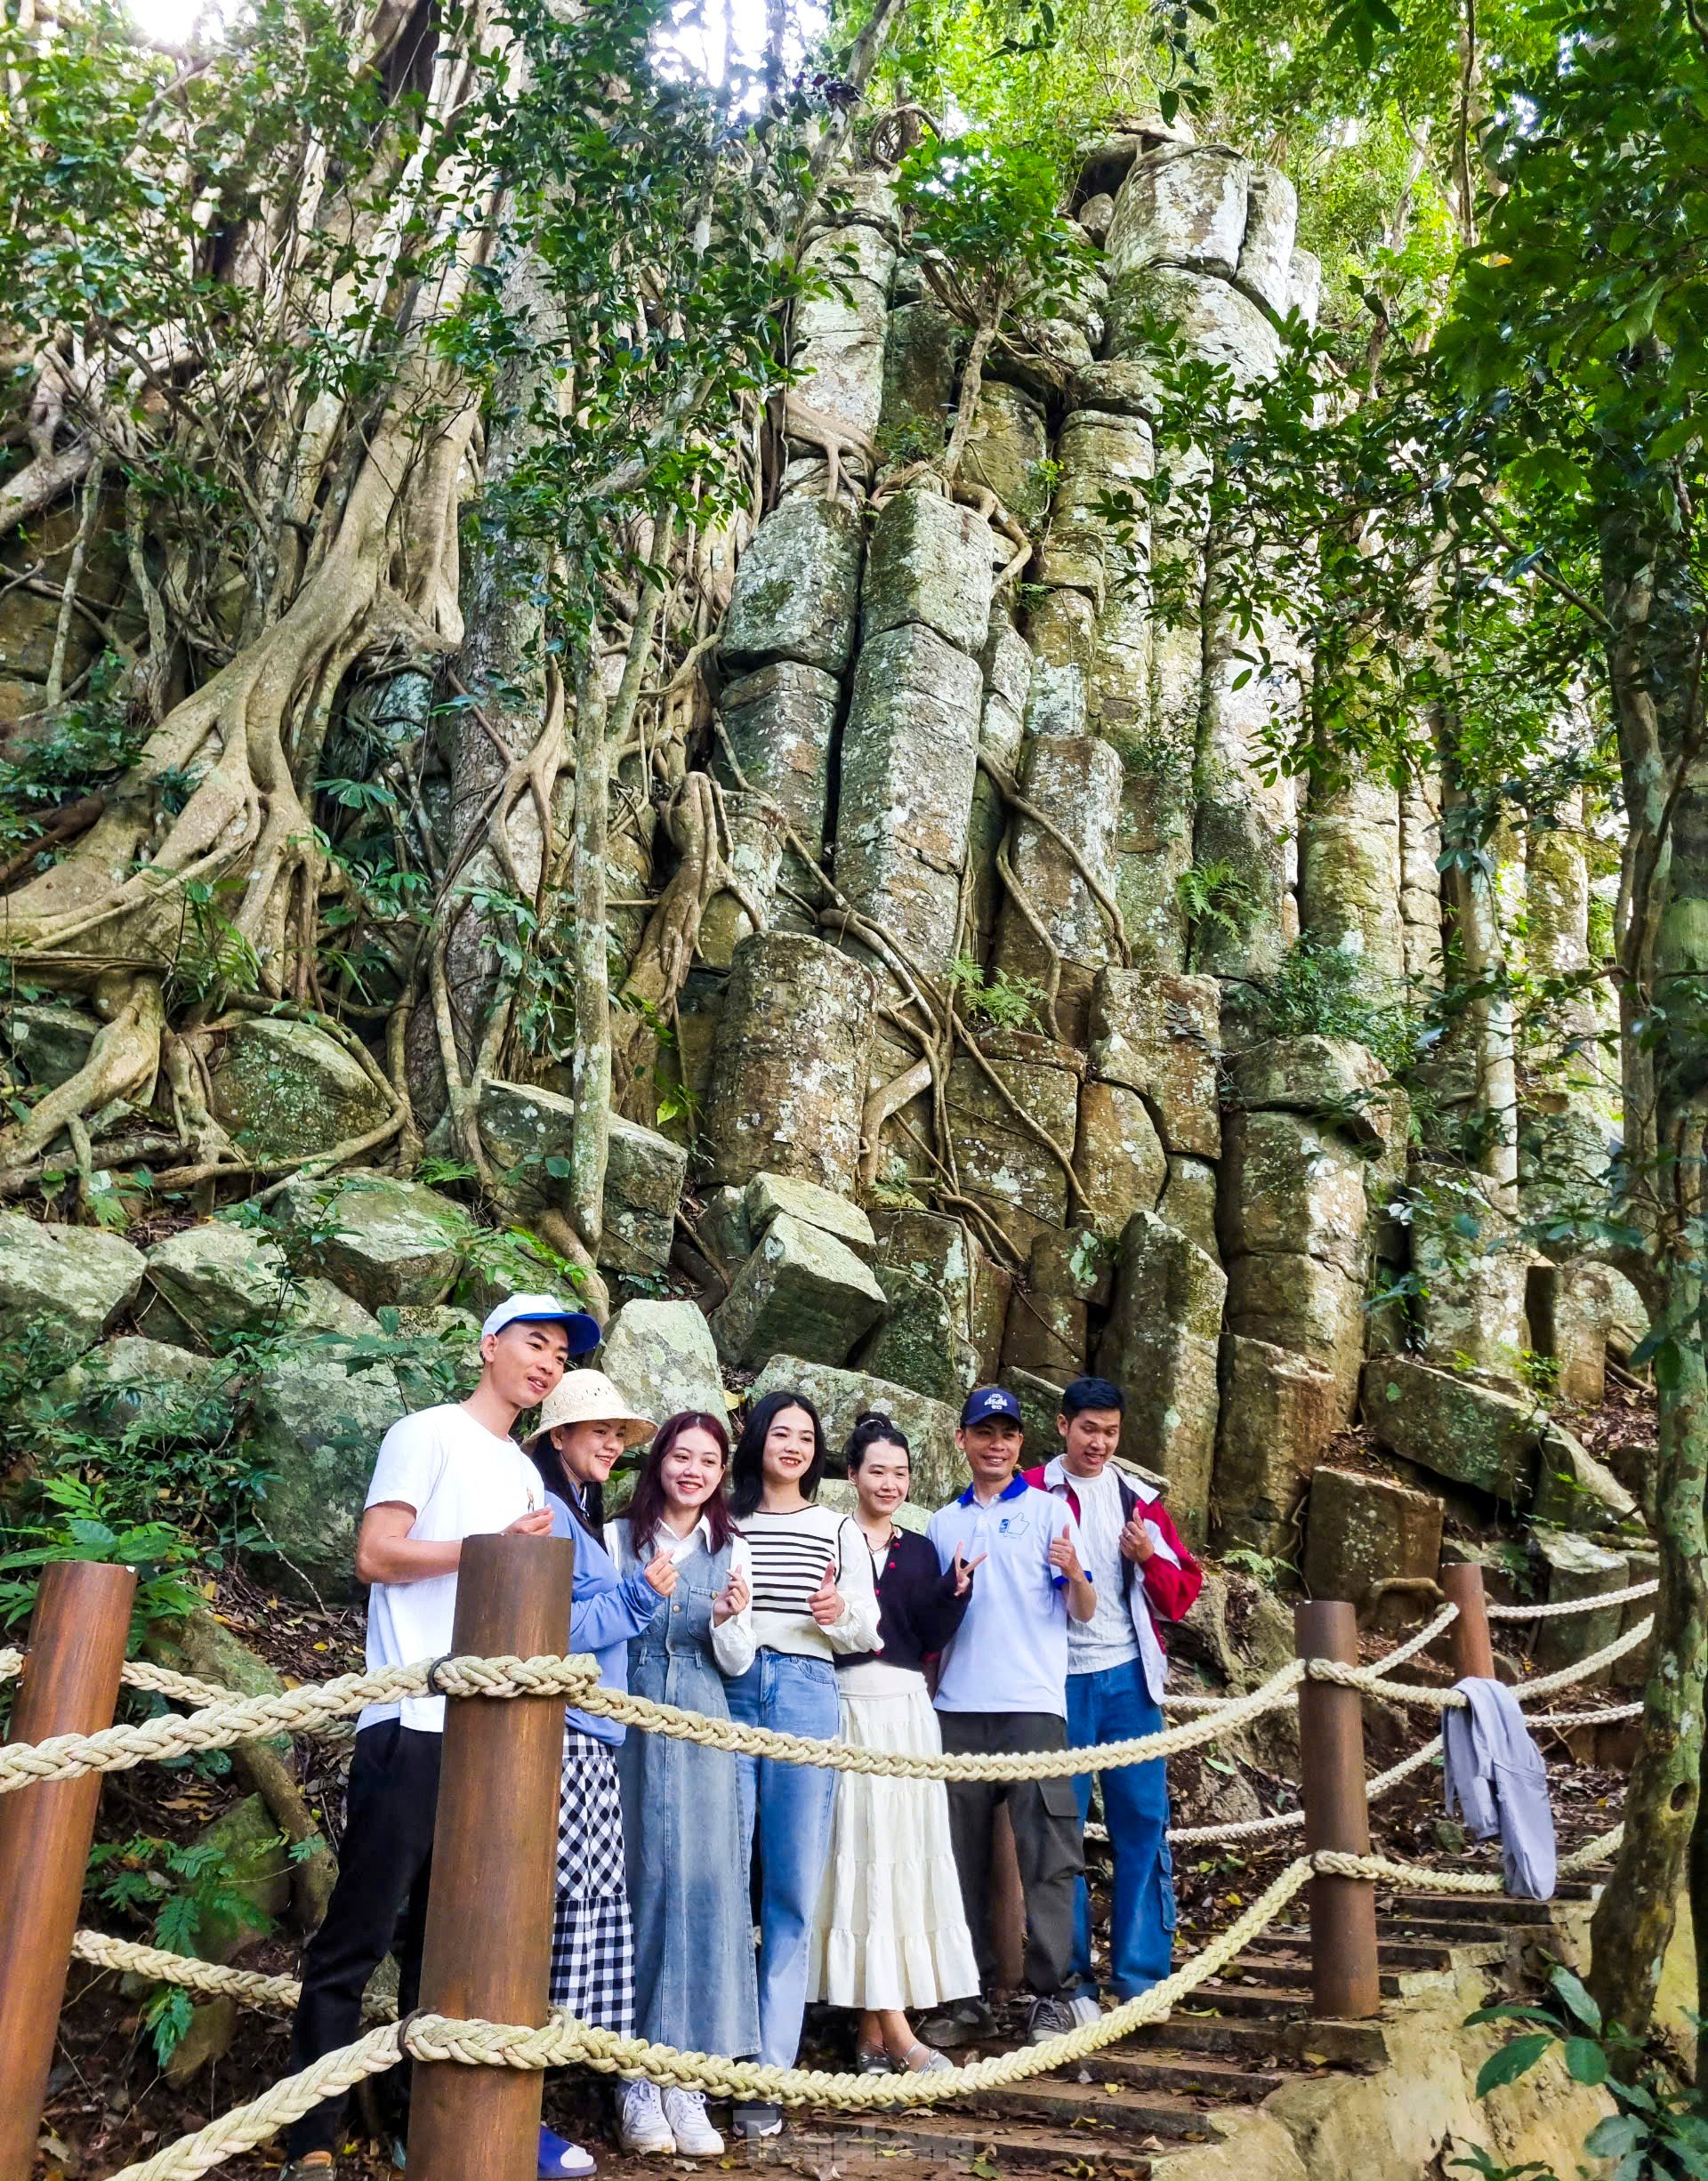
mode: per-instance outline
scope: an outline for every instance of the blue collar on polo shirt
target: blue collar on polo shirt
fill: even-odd
[[[1030,1488],[1024,1477],[1017,1470],[1009,1485],[996,1496],[997,1501],[1006,1501]],[[974,1504],[976,1496],[976,1487],[971,1485],[959,1496],[957,1505],[967,1506]]]

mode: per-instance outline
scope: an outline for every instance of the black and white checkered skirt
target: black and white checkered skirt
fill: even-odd
[[[622,1815],[614,1749],[573,1727],[566,1727],[562,1764],[550,2002],[584,2024],[630,2035],[633,2018],[633,1950],[630,1907],[626,1891]]]

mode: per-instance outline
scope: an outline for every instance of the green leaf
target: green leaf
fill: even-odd
[[[1474,2093],[1481,2098],[1494,2089],[1513,2082],[1534,2066],[1556,2040],[1551,2033],[1540,2032],[1517,2038],[1489,2056],[1479,2072]]]
[[[1598,2122],[1583,2141],[1584,2152],[1594,2157],[1607,2158],[1621,2156],[1635,2148],[1648,2137],[1648,2124],[1638,2115],[1621,2113],[1607,2116]]]
[[[1591,2032],[1599,2035],[1603,2026],[1602,2016],[1599,2006],[1580,1979],[1563,1966],[1556,1966],[1550,1974],[1549,1983],[1577,2021]]]
[[[1574,2080],[1587,2086],[1597,2086],[1606,2080],[1608,2071],[1607,2056],[1602,2048],[1591,2039],[1585,2037],[1569,2037],[1563,2041],[1563,2053],[1567,2069]]]

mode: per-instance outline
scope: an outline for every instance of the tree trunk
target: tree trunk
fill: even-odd
[[[1604,590],[1611,627],[1609,670],[1629,826],[1620,906],[1628,1219],[1645,1234],[1642,1280],[1658,1342],[1654,1356],[1659,1421],[1655,1501],[1660,1561],[1653,1670],[1646,1690],[1642,1738],[1626,1792],[1624,1844],[1592,1921],[1592,1985],[1605,2014],[1638,2035],[1647,2030],[1686,1874],[1708,1911],[1708,1847],[1693,1839],[1702,1828],[1703,1709],[1708,1667],[1708,1382],[1701,1251],[1704,1054],[1700,1016],[1708,978],[1708,769],[1700,760],[1702,649],[1688,584],[1635,529],[1611,525],[1604,546]]]
[[[571,1147],[570,1217],[590,1254],[596,1256],[602,1232],[602,1207],[608,1138],[612,1072],[605,878],[608,828],[607,709],[596,657],[585,670],[577,699],[576,807],[574,989],[575,1019],[572,1086],[576,1109]]]

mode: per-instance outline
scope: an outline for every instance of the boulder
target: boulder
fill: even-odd
[[[229,1366],[157,1340],[128,1336],[109,1340],[88,1353],[41,1390],[43,1406],[78,1429],[117,1437],[137,1426],[150,1433],[169,1431],[184,1437],[221,1436],[229,1419]]]
[[[1188,267],[1230,280],[1238,264],[1247,221],[1247,201],[1253,170],[1245,157],[1221,145],[1164,145],[1136,159],[1116,197],[1105,245],[1110,270],[1116,278],[1159,263]]]
[[[1096,978],[1092,1002],[1090,1072],[1093,1078],[1122,1085],[1143,1096],[1154,1116],[1166,1150],[1212,1159],[1221,1155],[1221,1131],[1217,1074],[1221,988],[1213,978],[1159,974],[1151,970],[1104,969]]]
[[[1099,1232],[1116,1236],[1135,1211],[1156,1211],[1168,1175],[1168,1161],[1145,1102],[1139,1093],[1118,1084],[1087,1082],[1080,1090],[1075,1165],[1086,1191],[1085,1215]]]
[[[1213,1163],[1178,1154],[1168,1155],[1166,1180],[1156,1211],[1214,1260],[1220,1258],[1216,1232],[1217,1173]]]
[[[0,1210],[0,1339],[13,1356],[27,1344],[36,1347],[43,1358],[71,1359],[93,1347],[138,1296],[145,1268],[144,1254],[121,1237],[99,1229],[33,1219],[16,1212]]]
[[[1376,1584],[1390,1581],[1435,1581],[1440,1562],[1443,1505],[1440,1500],[1388,1479],[1325,1466],[1317,1469],[1310,1484],[1304,1573],[1308,1589],[1316,1599],[1342,1599],[1362,1606]]]
[[[957,1408],[972,1383],[978,1364],[964,1317],[953,1293],[931,1280],[898,1265],[879,1261],[874,1268],[889,1306],[884,1321],[857,1353],[859,1368]]]
[[[1055,1422],[1060,1412],[1060,1395],[1065,1386],[1076,1373],[1064,1371],[1050,1378],[1013,1365],[1003,1365],[995,1381],[1015,1396],[1021,1409],[1024,1440],[1023,1462],[1029,1467],[1046,1461],[1060,1452],[1061,1442]]]
[[[966,442],[961,473],[967,482],[988,488],[1006,509],[1028,528],[1042,520],[1049,503],[1046,462],[1051,451],[1046,420],[1040,406],[1020,388],[994,379],[982,383],[974,423]]]
[[[1275,326],[1260,305],[1228,282],[1186,270],[1153,264],[1117,279],[1111,292],[1108,316],[1108,347],[1111,356],[1123,357],[1131,347],[1143,345],[1149,328],[1160,323],[1172,326],[1182,346],[1215,366],[1227,369],[1237,385],[1246,386],[1274,375],[1280,358],[1280,339]]]
[[[750,1249],[777,1216],[786,1214],[835,1237],[869,1262],[878,1246],[871,1220],[857,1203],[814,1183],[789,1175],[760,1173],[748,1183],[742,1203]]]
[[[923,624],[963,653],[979,655],[986,642],[993,581],[993,540],[989,525],[979,515],[933,491],[915,487],[893,495],[885,502],[873,529],[861,598],[862,651],[880,634],[908,624]]]
[[[726,1420],[729,1404],[722,1385],[716,1344],[709,1324],[697,1305],[684,1300],[635,1300],[623,1306],[608,1328],[599,1364],[630,1404],[659,1423],[682,1411],[696,1410]]]
[[[179,1347],[207,1345],[218,1336],[276,1331],[290,1321],[290,1275],[284,1255],[276,1244],[230,1220],[214,1219],[183,1229],[155,1245],[147,1254],[148,1296],[138,1320],[150,1339]]]
[[[93,1042],[103,1026],[93,1011],[64,1000],[31,1003],[18,1002],[8,1007],[3,1022],[12,1060],[28,1082],[43,1091],[60,1086],[79,1072],[87,1061]]]
[[[1063,1226],[1068,1213],[1068,1187],[1061,1163],[1014,1112],[1015,1106],[1069,1156],[1076,1138],[1082,1061],[1074,1050],[1040,1036],[1016,1033],[987,1034],[979,1041],[990,1073],[965,1051],[957,1053],[950,1065],[947,1097],[963,1188],[982,1204],[1023,1257],[1041,1227]]]
[[[720,700],[723,723],[737,763],[751,791],[777,807],[810,853],[817,857],[826,830],[830,753],[841,703],[841,687],[832,674],[794,660],[777,660],[726,687]],[[808,900],[817,900],[818,884],[794,847],[783,844],[777,876]],[[735,783],[729,759],[720,748],[714,769],[731,786]]]
[[[862,1115],[874,1017],[876,987],[871,970],[824,940],[769,930],[749,938],[735,950],[707,1102],[703,1145],[709,1154],[712,1181],[743,1186],[760,1172],[786,1173],[841,1194],[851,1188],[858,1166]]]
[[[675,1221],[687,1177],[688,1149],[655,1131],[615,1115],[609,1117],[608,1160],[603,1198],[603,1226],[597,1262],[606,1268],[635,1276],[661,1273],[667,1266],[674,1239]]]
[[[1626,1587],[1631,1579],[1625,1554],[1599,1547],[1585,1538],[1538,1527],[1534,1533],[1535,1546],[1547,1572],[1546,1602],[1575,1604]],[[1537,1622],[1534,1662],[1539,1673],[1554,1672],[1577,1662],[1610,1644],[1623,1631],[1626,1608],[1617,1605]],[[1606,1666],[1567,1693],[1567,1702],[1575,1702],[1584,1691],[1607,1686],[1613,1669]],[[1640,1601],[1639,1619],[1653,1610],[1653,1599]]]
[[[983,704],[983,676],[977,656],[957,648],[930,625],[911,621],[866,636],[856,671],[842,749],[837,809],[835,865],[837,885],[861,913],[886,928],[903,948],[923,962],[945,962],[955,949],[962,870],[967,855]],[[987,614],[980,608],[976,641],[982,647]]]
[[[1292,305],[1293,243],[1297,221],[1297,195],[1292,181],[1277,169],[1259,165],[1251,170],[1248,184],[1246,218],[1236,271],[1237,283],[1278,317],[1285,317]]]
[[[1202,1543],[1206,1534],[1219,1402],[1218,1346],[1227,1280],[1220,1267],[1179,1232],[1150,1212],[1136,1213],[1121,1236],[1110,1314],[1098,1349],[1098,1370],[1121,1385],[1128,1396],[1120,1449],[1124,1456],[1161,1471],[1169,1481],[1172,1513],[1190,1541]]]
[[[961,331],[955,320],[934,302],[918,299],[890,312],[883,356],[881,439],[890,445],[910,439],[922,453],[933,457],[941,449],[955,374],[955,351]]]
[[[1531,1511],[1535,1522],[1581,1532],[1611,1529],[1639,1519],[1638,1501],[1616,1479],[1610,1469],[1591,1455],[1568,1430],[1550,1421],[1541,1434],[1535,1496]]]
[[[249,1453],[270,1479],[260,1513],[267,1541],[255,1550],[270,1580],[285,1593],[350,1604],[360,1595],[353,1570],[353,1551],[369,1479],[383,1434],[410,1406],[393,1372],[383,1365],[357,1370],[323,1348],[292,1356],[268,1369],[258,1390]]]
[[[842,672],[851,656],[863,543],[860,516],[842,500],[802,494],[785,500],[759,525],[738,566],[721,640],[721,657],[734,669],[757,666],[772,660],[791,659],[834,675]]]
[[[910,1497],[929,1512],[965,1488],[969,1475],[955,1444],[957,1411],[906,1387],[873,1378],[864,1372],[834,1368],[790,1353],[773,1355],[750,1388],[750,1401],[783,1388],[800,1392],[814,1404],[822,1420],[833,1469],[843,1469],[842,1453],[859,1412],[869,1408],[885,1412],[908,1440],[913,1473]]]
[[[1072,1231],[1044,1231],[1033,1242],[1026,1283],[1017,1286],[1008,1311],[1003,1351],[1004,1364],[1063,1382],[1084,1372],[1086,1361],[1090,1308],[1108,1305],[1113,1282],[1109,1243],[1092,1230]]]
[[[193,1951],[200,1959],[225,1964],[263,1935],[291,1903],[291,1864],[285,1840],[262,1795],[250,1795],[201,1830],[196,1846],[218,1852],[222,1890],[234,1896],[232,1905],[203,1909],[194,1937]]]
[[[1297,1551],[1295,1515],[1320,1454],[1340,1421],[1333,1375],[1311,1358],[1263,1341],[1229,1334],[1221,1342],[1221,1403],[1212,1495],[1217,1549],[1240,1545],[1266,1556],[1292,1557]]]
[[[1219,1198],[1218,1232],[1224,1259],[1266,1253],[1306,1254],[1335,1267],[1351,1281],[1363,1283],[1367,1261],[1365,1161],[1335,1132],[1295,1112],[1237,1112],[1227,1116]]]
[[[1229,1103],[1249,1111],[1282,1111],[1309,1115],[1332,1123],[1356,1143],[1384,1147],[1391,1140],[1394,1119],[1386,1088],[1386,1071],[1367,1048],[1350,1040],[1311,1035],[1264,1041],[1238,1055],[1229,1066]]]
[[[209,1110],[253,1163],[264,1165],[326,1152],[380,1127],[394,1111],[393,1101],[341,1041],[310,1023],[259,1015],[244,1018],[217,1045],[209,1061]]]
[[[278,1209],[309,1262],[369,1310],[386,1305],[428,1307],[445,1301],[456,1282],[473,1222],[464,1209],[420,1183],[377,1172],[357,1171],[323,1179],[306,1179],[293,1182],[278,1199]]]
[[[775,1218],[710,1321],[721,1356],[737,1368],[757,1369],[778,1351],[826,1364],[840,1364],[887,1308],[883,1292],[869,1268],[838,1239],[781,1212]]]
[[[1115,897],[1122,778],[1120,760],[1110,744],[1084,733],[1083,702],[1080,719],[1062,733],[1047,732],[1034,712],[1021,784],[1027,801],[1048,816],[1077,849],[1077,862],[1069,857],[1059,840],[1023,816],[1016,819],[1011,837],[1011,859],[1026,907],[1015,895],[1006,897],[999,918],[994,963],[999,971],[1047,986],[1054,962],[1059,981],[1054,1005],[1062,1036],[1077,1044],[1084,1042],[1093,978],[1114,952],[1110,922],[1079,868],[1090,872],[1107,900]],[[1040,663],[1040,680],[1051,672]]]
[[[1277,1252],[1234,1257],[1227,1262],[1229,1331],[1301,1353],[1328,1370],[1335,1385],[1340,1423],[1349,1423],[1357,1407],[1366,1337],[1363,1285],[1337,1266],[1311,1256]]]
[[[1543,1420],[1535,1404],[1400,1356],[1373,1357],[1363,1373],[1363,1415],[1380,1445],[1435,1474],[1515,1503],[1528,1501]]]

